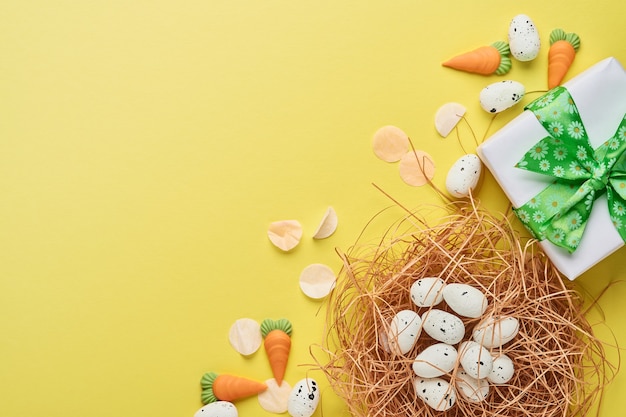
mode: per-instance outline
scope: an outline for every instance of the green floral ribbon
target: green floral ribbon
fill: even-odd
[[[533,146],[515,166],[520,168],[554,177],[554,182],[523,205],[514,210],[517,216],[540,241],[545,239],[572,252],[577,248],[581,240],[595,200],[606,191],[608,203],[608,211],[614,226],[624,241],[626,240],[626,114],[622,119],[614,135],[595,150],[591,146],[576,105],[565,87],[557,87],[525,107],[533,112],[548,134]]]

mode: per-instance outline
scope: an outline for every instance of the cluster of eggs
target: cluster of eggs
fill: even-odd
[[[446,284],[441,278],[427,277],[415,281],[410,290],[411,299],[416,306],[424,310],[421,316],[413,310],[400,310],[390,322],[387,331],[381,338],[383,350],[396,355],[405,355],[413,349],[422,331],[437,342],[418,353],[411,365],[416,376],[413,380],[416,395],[435,410],[444,411],[452,407],[456,402],[458,395],[471,402],[482,402],[489,394],[491,384],[506,384],[514,376],[514,364],[510,357],[503,353],[501,347],[512,340],[519,331],[519,320],[512,316],[485,314],[489,305],[486,295],[478,289],[468,284],[454,283]],[[466,333],[465,324],[459,316],[471,319],[480,319],[471,332],[471,339],[463,341]],[[444,302],[455,314],[434,307]]]

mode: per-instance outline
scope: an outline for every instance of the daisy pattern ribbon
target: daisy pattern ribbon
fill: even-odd
[[[606,140],[601,146],[594,150],[591,146],[584,126],[575,103],[565,87],[557,87],[525,107],[533,112],[548,134],[531,148],[515,166],[519,168],[554,177],[554,182],[523,205],[514,210],[517,216],[540,241],[545,239],[571,252],[575,251],[581,240],[595,200],[606,192],[608,203],[608,211],[613,224],[623,240],[626,240],[626,114],[622,119],[614,135]]]

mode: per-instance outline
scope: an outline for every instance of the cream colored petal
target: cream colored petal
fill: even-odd
[[[320,299],[326,297],[334,287],[336,282],[336,277],[332,269],[324,264],[316,263],[306,266],[301,273],[299,281],[302,292],[307,296],[314,299]]]
[[[384,126],[375,133],[372,142],[373,151],[377,157],[386,162],[398,162],[409,149],[409,139],[406,133],[399,128],[394,126]]]
[[[245,356],[255,353],[260,347],[262,343],[262,336],[259,323],[253,319],[245,318],[235,320],[229,331],[229,341],[232,347],[239,353]]]
[[[447,137],[464,115],[466,113],[466,109],[462,104],[451,102],[443,105],[438,109],[435,115],[435,128],[442,137]]]
[[[323,218],[313,236],[314,239],[323,239],[328,237],[332,235],[335,231],[337,227],[338,223],[338,218],[336,213],[333,207],[328,207],[328,208],[323,217]]]
[[[279,387],[275,379],[272,378],[265,381],[268,389],[258,394],[258,400],[261,407],[266,411],[271,413],[280,414],[287,412],[288,406],[288,401],[292,387],[284,379]]]
[[[399,171],[400,176],[405,183],[414,186],[421,186],[427,184],[433,179],[435,171],[435,164],[430,155],[423,151],[417,150],[415,152],[411,151],[405,154],[403,158],[400,160]]]
[[[268,236],[270,240],[275,246],[284,251],[288,251],[294,248],[299,244],[303,231],[301,224],[295,220],[284,220],[273,222],[269,225],[268,232]]]

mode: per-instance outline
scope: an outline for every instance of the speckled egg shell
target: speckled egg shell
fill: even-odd
[[[479,379],[472,377],[463,370],[461,370],[456,373],[455,386],[462,397],[471,402],[480,402],[486,399],[490,391],[490,387],[488,381],[485,379]]]
[[[425,378],[431,378],[440,376],[452,371],[456,363],[458,354],[456,349],[451,345],[443,343],[437,343],[428,347],[418,354],[412,366],[413,370],[417,376]]]
[[[507,316],[488,316],[480,322],[474,327],[472,335],[474,340],[489,349],[493,348],[497,348],[511,341],[517,334],[519,330],[519,322],[516,318]]]
[[[416,280],[412,285],[410,291],[410,296],[413,303],[419,307],[431,307],[442,302],[443,298],[443,294],[442,291],[446,284],[441,278],[431,277],[427,277]]]
[[[217,401],[206,405],[199,409],[194,415],[194,417],[238,417],[238,412],[235,405],[230,402],[224,401]]]
[[[415,312],[411,310],[403,310],[398,312],[391,321],[387,341],[390,351],[397,354],[405,354],[411,350],[415,344],[421,332],[422,321],[419,315]]]
[[[486,378],[491,372],[493,368],[493,359],[489,351],[478,343],[471,341],[466,341],[461,344],[458,350],[460,363],[467,374],[474,378],[481,379]]]
[[[521,14],[514,17],[510,24],[508,34],[509,45],[510,51],[514,58],[520,61],[529,61],[535,59],[539,52],[541,44],[538,31],[532,19],[526,15]]]
[[[471,318],[477,318],[483,315],[488,306],[488,301],[484,293],[478,289],[468,284],[454,283],[447,285],[443,292],[444,299],[450,308],[459,315]]]
[[[505,384],[510,381],[514,374],[515,368],[512,360],[506,354],[502,354],[493,359],[493,367],[491,373],[487,377],[488,380],[494,384]]]
[[[465,331],[465,326],[460,318],[452,314],[442,310],[436,309],[432,309],[422,314],[422,325],[423,329],[429,336],[438,341],[452,345],[459,343],[463,338]]]
[[[479,95],[480,106],[486,111],[493,114],[501,112],[513,106],[521,100],[525,93],[525,88],[521,83],[510,80],[504,80],[489,85],[482,89]]]
[[[469,196],[470,192],[474,190],[478,184],[482,171],[482,164],[478,156],[474,154],[465,154],[452,165],[448,171],[446,179],[446,188],[449,194],[457,198],[464,198]]]
[[[441,378],[416,378],[413,380],[415,390],[418,397],[424,401],[430,407],[438,411],[444,411],[450,409],[456,402],[456,393],[455,391],[448,381]]]
[[[310,417],[315,411],[319,403],[320,394],[317,382],[311,378],[304,378],[294,385],[288,399],[288,413],[293,417]]]

